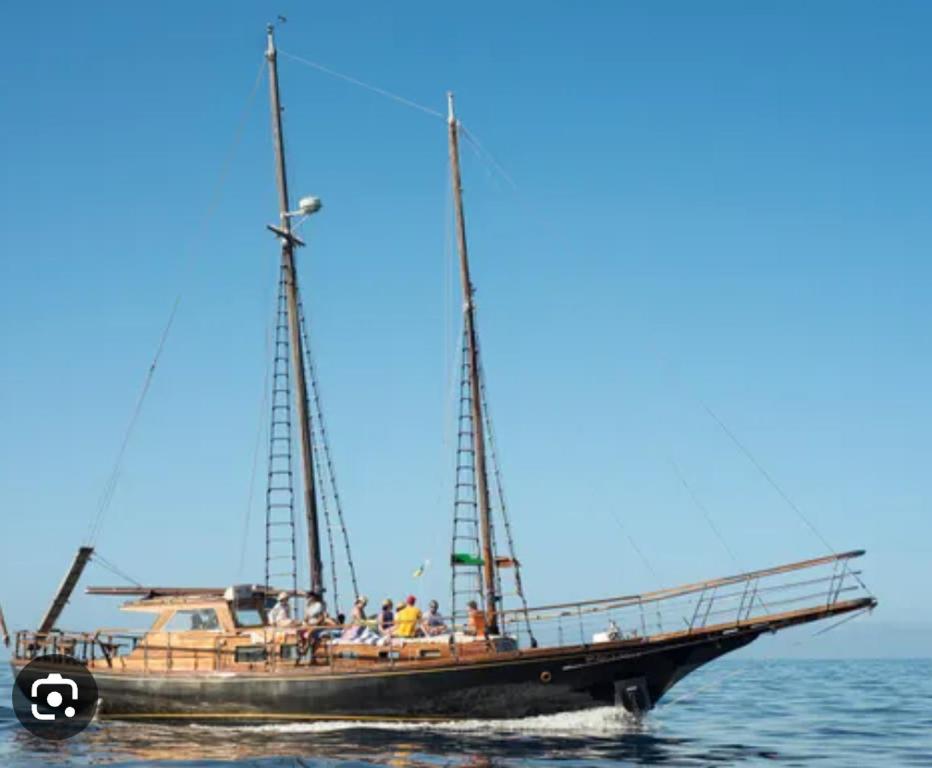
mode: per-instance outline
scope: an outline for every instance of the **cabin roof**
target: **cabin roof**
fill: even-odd
[[[122,604],[121,610],[139,612],[159,612],[172,608],[194,609],[214,607],[226,604],[249,606],[264,602],[268,595],[278,594],[279,589],[252,584],[223,587],[150,587],[141,585],[133,587],[88,587],[86,593],[93,595],[104,596],[133,597],[138,598]]]
[[[206,595],[157,596],[124,603],[119,609],[132,612],[161,612],[167,609],[206,609],[228,604],[223,595],[209,594]]]

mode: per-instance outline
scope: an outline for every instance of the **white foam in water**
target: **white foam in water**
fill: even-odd
[[[250,732],[299,733],[336,732],[353,729],[391,730],[400,732],[425,731],[453,733],[541,734],[569,736],[591,736],[614,735],[643,727],[623,710],[611,706],[576,712],[523,718],[494,720],[456,720],[433,722],[412,721],[408,722],[368,720],[364,721],[330,721],[272,724],[235,727],[219,727],[230,730],[246,730]],[[218,726],[202,725],[192,727],[218,730]]]

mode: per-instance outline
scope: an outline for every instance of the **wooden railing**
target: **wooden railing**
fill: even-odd
[[[530,644],[531,635],[539,646],[563,645],[577,643],[590,644],[597,633],[620,639],[644,638],[676,632],[693,633],[724,624],[738,625],[805,608],[832,607],[856,597],[871,597],[861,578],[861,571],[851,568],[850,561],[864,555],[863,549],[828,556],[642,594],[548,605],[527,609],[502,612],[506,630],[519,636],[523,645]]]
[[[588,645],[607,640],[643,641],[671,634],[691,635],[711,629],[761,624],[800,611],[830,613],[860,599],[866,608],[875,603],[851,562],[865,553],[853,551],[648,593],[541,606],[524,611],[505,611],[501,615],[506,634],[515,637],[519,648]],[[41,655],[59,653],[75,657],[95,666],[148,672],[183,671],[213,671],[232,668],[275,668],[282,665],[354,666],[326,639],[316,645],[317,654],[289,655],[297,640],[291,632],[286,638],[270,631],[262,642],[248,643],[259,652],[253,661],[243,655],[245,638],[241,633],[213,632],[211,647],[172,644],[172,634],[106,628],[94,633],[19,631],[15,638],[15,659],[28,660]],[[396,644],[389,642],[375,660],[394,666],[400,658]],[[461,634],[454,634],[449,645],[449,657],[456,661],[462,658]],[[402,654],[406,660],[417,657],[415,651]],[[329,627],[336,634],[345,627]]]

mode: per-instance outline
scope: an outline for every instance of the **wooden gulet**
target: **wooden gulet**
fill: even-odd
[[[872,609],[877,602],[864,585],[856,563],[863,551],[845,552],[654,592],[511,610],[503,603],[495,554],[482,375],[462,194],[458,123],[450,93],[447,120],[450,170],[463,305],[464,343],[463,392],[468,392],[469,438],[479,552],[466,558],[478,571],[486,631],[477,635],[455,622],[438,635],[408,638],[359,632],[360,627],[310,626],[298,622],[270,625],[268,611],[279,588],[270,583],[268,516],[265,584],[224,587],[90,587],[88,593],[125,598],[122,610],[152,616],[148,630],[100,629],[91,633],[60,630],[59,619],[94,549],[82,546],[39,628],[16,632],[12,662],[14,671],[54,653],[81,659],[94,675],[99,691],[98,715],[102,718],[169,721],[240,722],[334,719],[398,719],[431,721],[464,718],[512,718],[618,705],[636,713],[651,709],[677,681],[697,668],[772,631]],[[320,209],[317,198],[303,198],[295,212],[290,208],[274,29],[268,28],[266,53],[279,209],[279,222],[269,227],[281,243],[281,295],[293,391],[307,538],[309,592],[325,593],[319,520],[321,484],[315,454],[314,403],[310,397],[295,252],[302,244],[291,221]],[[508,632],[524,621],[527,638]],[[509,556],[522,595],[514,551]],[[456,538],[451,559],[456,569]]]

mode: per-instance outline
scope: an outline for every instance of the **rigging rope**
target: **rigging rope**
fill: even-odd
[[[704,517],[714,534],[728,554],[735,565],[740,570],[744,570],[735,554],[725,540],[719,529],[713,520],[710,513],[707,508],[697,496],[678,466],[672,458],[668,457],[668,462],[694,504]]]
[[[118,451],[115,461],[99,502],[97,511],[89,526],[85,540],[88,546],[94,546],[102,526],[105,514],[109,508],[113,498],[125,454],[139,417],[167,339],[174,322],[181,299],[179,294],[173,303],[169,317],[161,335],[156,351],[148,370]]]
[[[659,583],[661,580],[658,573],[654,568],[646,556],[613,509],[610,506],[608,509],[611,516],[622,531],[630,544],[640,558],[652,577]]]
[[[744,445],[709,406],[703,403],[703,407],[711,418],[715,421],[725,434],[744,455],[801,520],[832,554],[838,554],[827,540],[780,486]]]
[[[795,513],[799,518],[833,555],[838,553],[815,526],[767,471],[710,407],[706,403],[701,404],[711,418],[715,421],[726,435]],[[854,576],[862,588],[873,598],[873,595],[858,575]]]
[[[174,323],[183,295],[179,290],[172,304],[168,319],[161,334],[156,351],[148,370],[118,451],[111,471],[98,504],[97,510],[89,525],[85,540],[88,546],[94,546],[102,527],[105,516],[111,505],[127,448],[137,423],[152,382],[155,371]],[[224,159],[216,187],[199,229],[199,236],[205,232],[219,205],[232,162],[243,135],[247,118],[256,95],[265,65],[265,61],[263,57],[253,86],[239,120],[233,141]],[[189,272],[197,252],[189,245],[191,252],[184,271]]]
[[[728,545],[704,503],[698,497],[676,463],[672,458],[668,457],[668,461],[671,467],[686,490],[688,495],[694,504],[700,511],[714,534],[728,554],[735,565],[740,571],[745,569],[733,551]],[[752,599],[756,599],[766,610],[768,608],[759,591],[756,591]]]
[[[874,609],[868,607],[855,612],[828,626],[812,634],[810,638],[814,638],[826,633],[852,620],[865,613],[867,613]]]
[[[306,367],[311,386],[311,397],[317,425],[330,487],[344,544],[346,558],[352,586],[354,599],[360,595],[354,563],[340,495],[337,487],[335,473],[326,426],[324,420],[318,381],[310,345],[308,325],[302,302],[299,295],[298,305],[299,324]],[[334,570],[334,588],[336,592],[336,578]]]
[[[320,439],[317,431],[311,422],[311,437],[312,445],[316,447],[313,452],[314,469],[320,485],[320,500],[325,524],[328,543],[329,558],[331,573],[331,581],[333,592],[333,607],[338,613],[340,603],[335,554],[333,528],[329,511],[328,496],[324,485],[324,481],[320,458]]]
[[[441,119],[446,120],[447,115],[433,108],[422,104],[378,86],[368,83],[350,75],[338,71],[306,58],[278,49],[278,54],[328,75],[369,91],[407,107]],[[517,185],[513,179],[496,159],[482,144],[476,134],[472,133],[462,121],[457,120],[463,136],[475,151],[480,160],[488,165],[490,169],[502,177],[512,189],[518,190]]]
[[[272,348],[272,342],[273,330],[277,316],[277,303],[274,291],[271,300],[275,308],[269,319],[269,323],[267,327],[265,343],[265,375],[253,456],[246,507],[245,508],[241,541],[240,556],[237,573],[242,575],[245,564],[248,535],[256,481],[258,474],[258,464],[265,425],[265,415],[268,411],[271,388],[271,371],[273,359]]]
[[[137,587],[142,587],[142,584],[125,573],[98,553],[95,552],[90,558],[99,565],[119,577],[124,579]]]
[[[278,54],[292,60],[305,65],[336,78],[340,79],[375,93],[403,105],[445,120],[446,115],[430,107],[426,106],[377,86],[367,83],[349,75],[342,73],[310,60],[278,49]]]
[[[480,160],[487,163],[491,169],[498,173],[514,190],[518,190],[517,184],[490,152],[484,148],[477,136],[470,131],[461,121],[458,121],[463,135],[467,141],[475,150]]]
[[[523,587],[520,564],[516,554],[514,540],[506,503],[501,470],[498,458],[497,444],[490,410],[488,404],[487,388],[485,379],[484,368],[481,361],[481,350],[478,345],[477,338],[477,352],[480,396],[482,402],[488,447],[492,464],[497,500],[505,531],[510,556],[513,562],[515,590],[522,604],[524,619],[531,647],[537,647],[537,641],[534,635],[530,620],[528,603]]]

